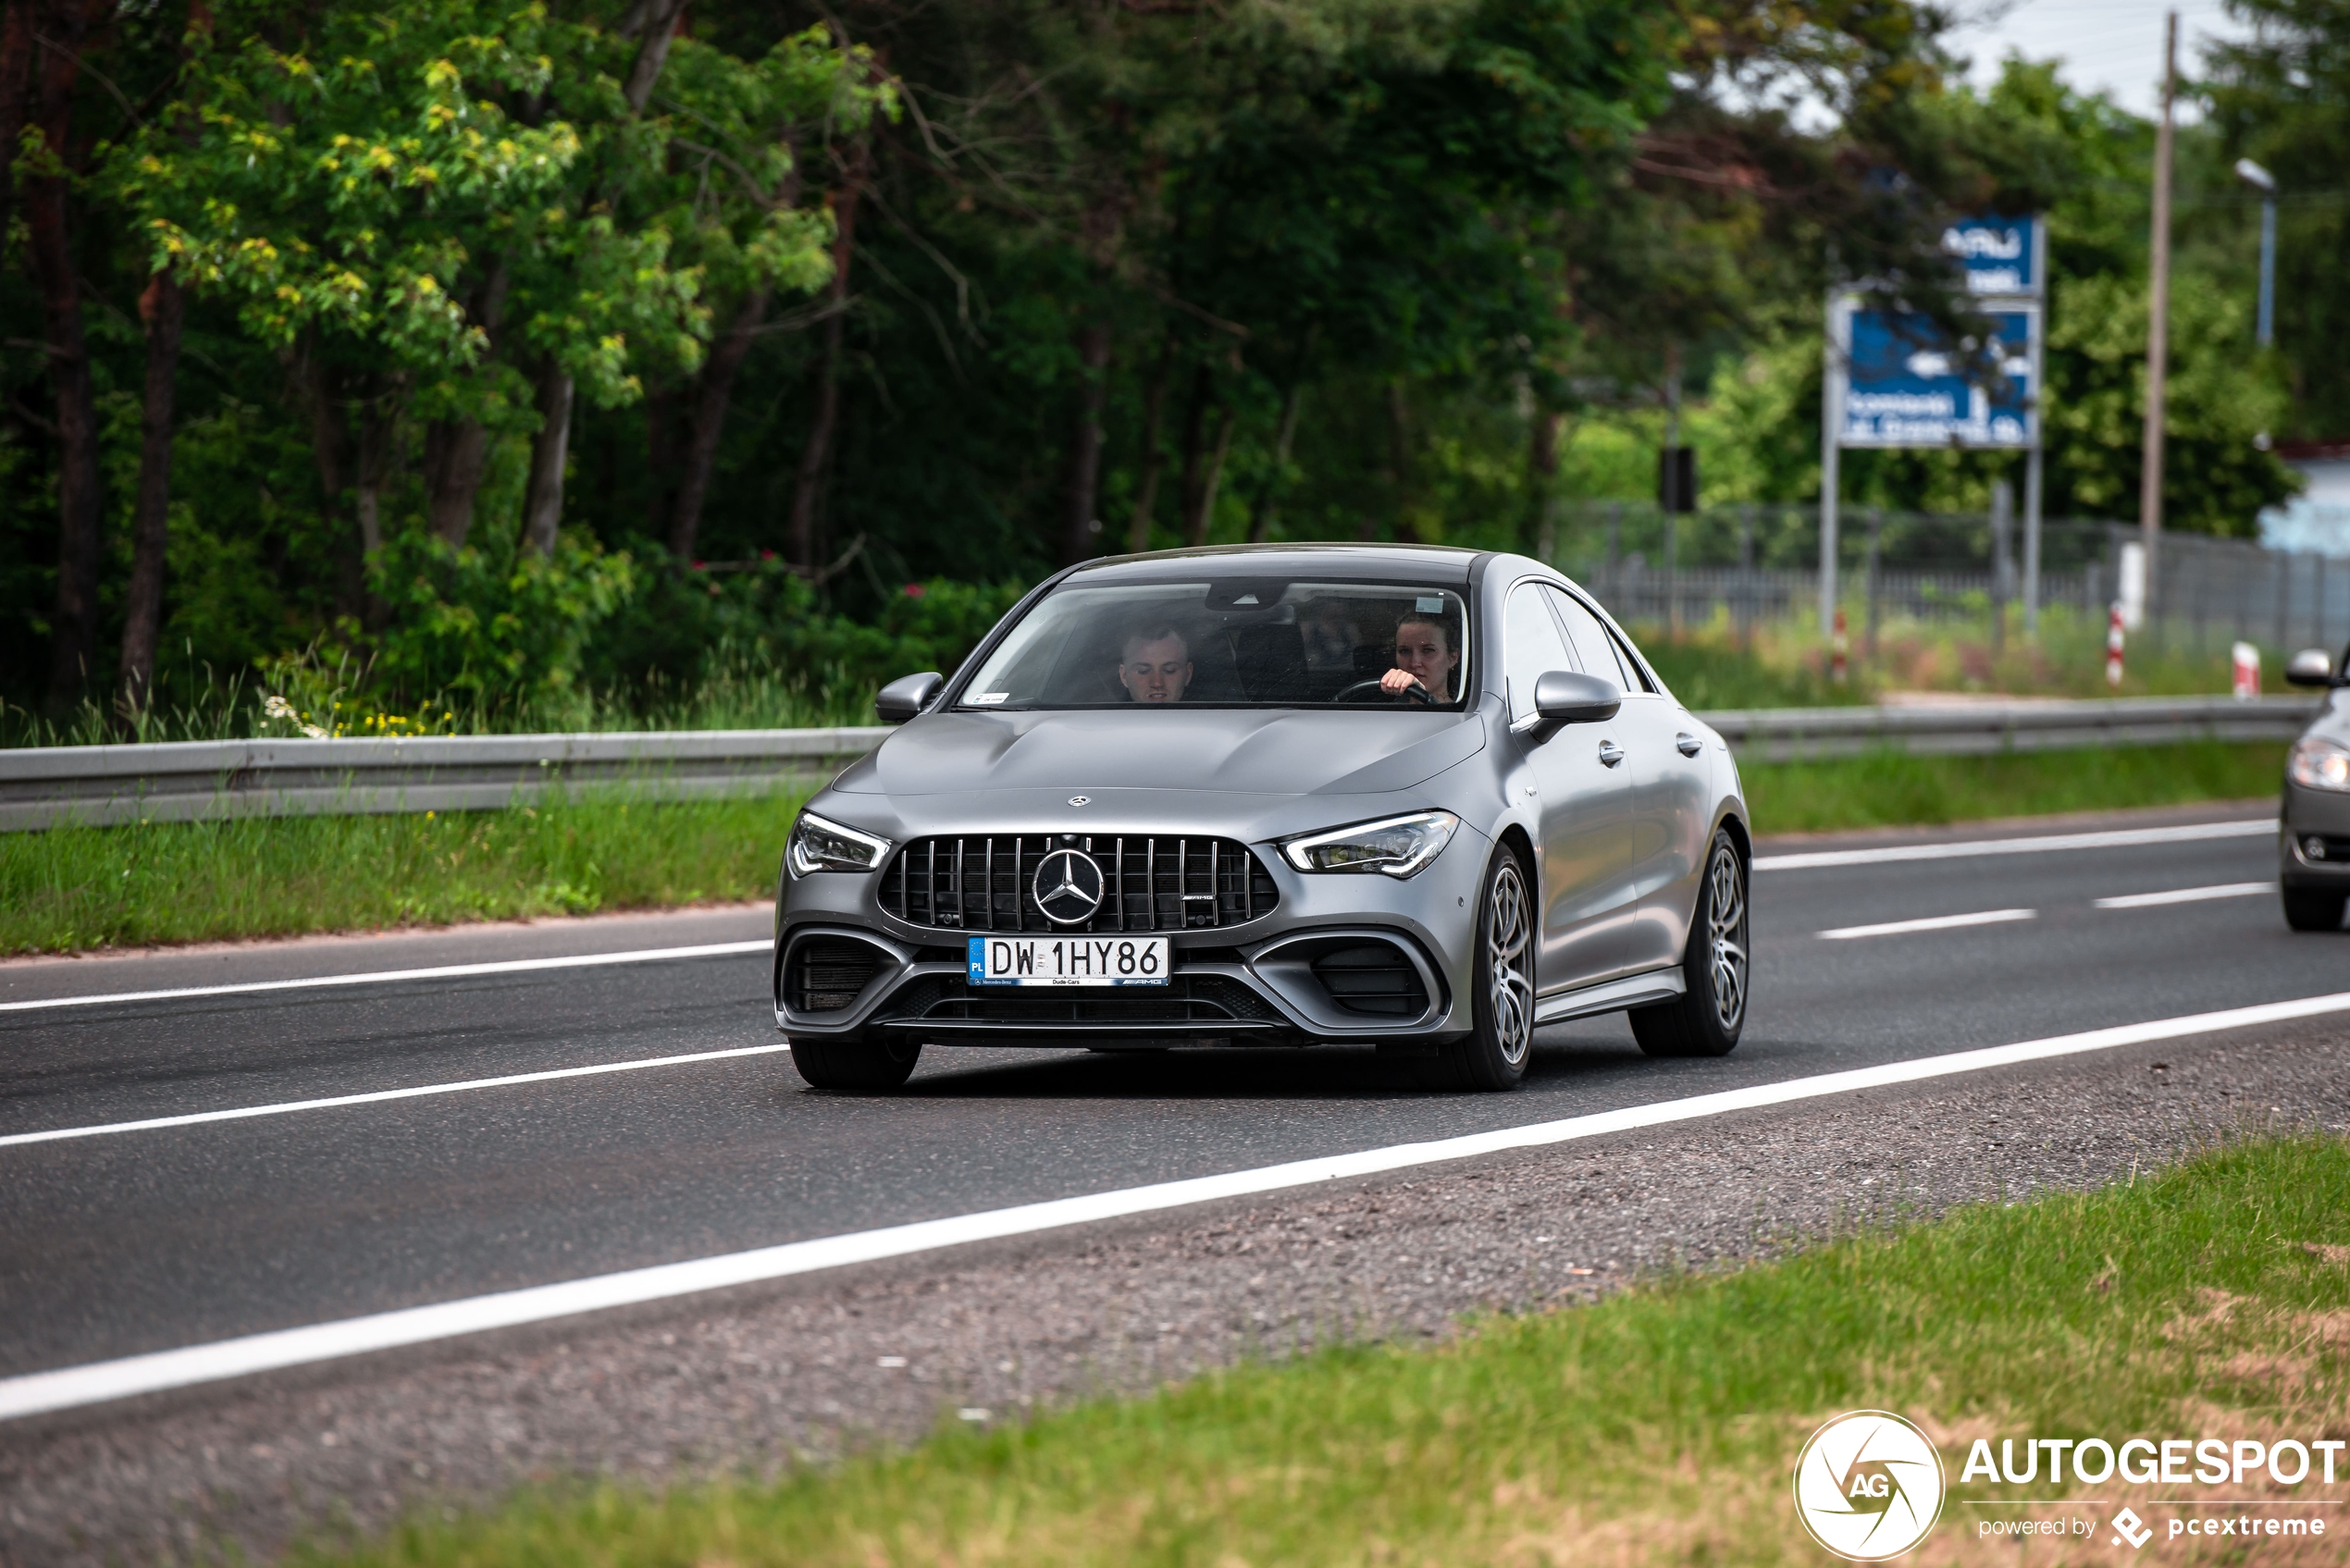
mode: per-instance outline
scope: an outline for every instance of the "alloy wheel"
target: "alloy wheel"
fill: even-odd
[[[1514,1068],[1523,1063],[1529,1048],[1532,1025],[1531,924],[1524,881],[1514,858],[1504,857],[1492,881],[1488,914],[1489,999],[1496,1045],[1504,1062]]]
[[[1741,1022],[1747,992],[1749,960],[1746,946],[1746,906],[1743,881],[1737,855],[1726,845],[1716,847],[1710,872],[1708,923],[1711,976],[1716,1019],[1725,1033],[1734,1033]]]

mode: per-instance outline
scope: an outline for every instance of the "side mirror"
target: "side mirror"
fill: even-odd
[[[2286,664],[2284,675],[2287,684],[2298,686],[2331,687],[2336,684],[2329,654],[2321,648],[2307,648],[2293,655]]]
[[[903,723],[919,714],[934,701],[945,684],[943,676],[936,671],[903,676],[884,685],[877,695],[875,706],[878,716],[884,723]]]
[[[1603,722],[1614,718],[1621,709],[1622,692],[1612,683],[1595,676],[1556,670],[1539,676],[1535,690],[1535,710],[1546,725]]]

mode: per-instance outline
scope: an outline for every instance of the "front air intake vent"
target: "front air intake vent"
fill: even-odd
[[[1314,958],[1311,969],[1338,1007],[1349,1013],[1376,1018],[1407,1019],[1418,1017],[1428,1009],[1429,996],[1417,969],[1399,948],[1382,942],[1341,947]]]
[[[879,896],[884,911],[913,925],[967,932],[1175,932],[1238,926],[1271,912],[1280,901],[1275,882],[1244,845],[1229,839],[1165,835],[1053,834],[945,836],[915,840],[897,855],[884,876]],[[1082,925],[1056,926],[1037,905],[1033,883],[1037,869],[1048,854],[1066,848],[1081,849],[1100,868],[1102,884],[1099,909]]]
[[[868,943],[846,937],[819,935],[805,938],[791,949],[786,966],[785,994],[789,1009],[805,1015],[842,1010],[851,1006],[873,977],[893,962],[888,953]]]

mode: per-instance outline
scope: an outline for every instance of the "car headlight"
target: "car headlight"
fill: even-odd
[[[2293,748],[2288,764],[2288,777],[2294,783],[2307,788],[2337,792],[2350,792],[2350,747],[2326,737],[2304,736]]]
[[[802,812],[792,830],[786,852],[786,864],[794,878],[820,871],[866,871],[879,869],[891,847],[891,841],[828,821],[810,812]]]
[[[1377,871],[1397,878],[1408,878],[1426,867],[1444,847],[1460,824],[1457,815],[1447,811],[1434,810],[1391,818],[1287,840],[1281,846],[1284,856],[1294,869],[1307,872]]]

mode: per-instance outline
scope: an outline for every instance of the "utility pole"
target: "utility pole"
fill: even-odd
[[[2150,618],[2157,611],[2162,503],[2172,154],[2178,13],[2166,14],[2165,63],[2161,117],[2158,133],[2154,177],[2147,352],[2148,357],[2142,473],[2141,524],[2146,566],[2145,613]]]
[[[2262,193],[2262,215],[2258,276],[2257,341],[2263,350],[2273,345],[2274,271],[2276,242],[2276,181],[2270,173],[2250,159],[2240,159],[2233,167],[2238,178]]]

